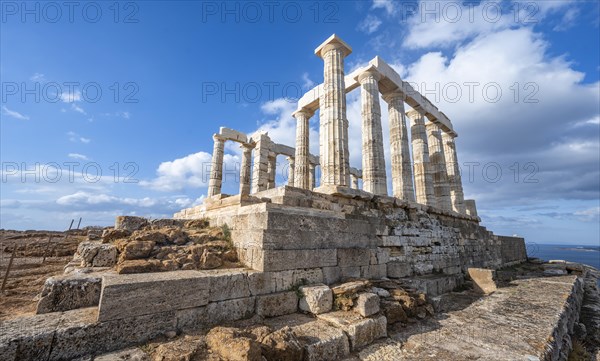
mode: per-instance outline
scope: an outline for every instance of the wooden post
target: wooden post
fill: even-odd
[[[52,236],[49,236],[49,237],[44,254],[42,262],[42,265],[45,261],[46,257],[47,257],[49,248],[52,240]]]
[[[71,223],[68,230],[71,230],[74,222],[74,219],[72,219]]]
[[[82,217],[80,217],[77,227],[78,231],[80,229],[81,221],[82,221]]]
[[[12,254],[4,277],[3,282],[1,287],[0,292],[4,292],[7,281],[8,276],[13,263],[13,262],[16,252],[17,245],[15,244],[13,248]]]

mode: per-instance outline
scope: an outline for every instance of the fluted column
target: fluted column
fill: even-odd
[[[261,134],[257,136],[254,154],[254,159],[252,177],[252,192],[254,193],[266,190],[268,185],[268,158],[270,150],[270,146],[271,142],[269,138],[266,134]]]
[[[475,200],[470,199],[466,199],[465,202],[466,214],[472,216],[477,217],[478,215]]]
[[[311,163],[309,165],[309,190],[313,190],[316,186],[316,165]]]
[[[250,195],[251,170],[252,146],[248,144],[241,144],[242,152],[242,156],[240,168],[240,186],[239,191],[240,195]]]
[[[460,171],[455,144],[454,136],[446,132],[442,132],[442,140],[446,164],[448,179],[450,186],[450,195],[453,211],[463,214],[466,214],[466,210],[464,202],[464,195]]]
[[[212,157],[211,168],[208,191],[208,197],[217,195],[221,193],[222,180],[223,172],[223,167],[224,147],[225,139],[217,134],[213,135],[214,144]]]
[[[406,114],[411,120],[411,134],[413,155],[414,175],[414,180],[416,195],[416,202],[422,204],[432,206],[436,206],[436,202],[433,185],[433,179],[430,167],[429,153],[427,135],[424,120],[424,114],[416,110],[412,110]]]
[[[275,179],[276,173],[276,156],[274,153],[270,153],[268,159],[268,182],[267,189],[270,189],[275,188],[276,183]]]
[[[379,91],[378,82],[380,78],[380,74],[373,69],[369,69],[357,77],[361,85],[362,121],[362,160],[363,182],[363,190],[378,195],[387,195],[387,185],[381,121],[381,111],[379,101]]]
[[[384,99],[388,104],[389,123],[390,133],[390,150],[392,174],[393,197],[415,202],[415,197],[413,183],[413,178],[412,165],[409,148],[409,140],[405,116],[405,108],[404,106],[405,94],[398,92],[388,94],[384,95]]]
[[[346,102],[344,72],[344,58],[351,52],[351,48],[334,34],[315,50],[316,54],[324,60],[324,76],[323,91],[320,97],[320,154],[321,176],[321,186],[329,185],[344,186],[349,186],[349,162],[348,139],[348,121],[346,117]]]
[[[356,175],[352,174],[351,175],[351,188],[354,189],[358,190],[359,188],[358,177]]]
[[[307,110],[301,109],[292,114],[297,119],[296,132],[295,164],[294,177],[294,186],[303,189],[310,189],[309,148],[309,134],[310,130],[309,125],[309,120],[313,113]]]
[[[450,197],[450,185],[448,181],[447,171],[440,127],[435,123],[431,122],[426,125],[428,136],[428,140],[430,163],[432,167],[434,188],[434,192],[436,199],[437,205],[440,209],[451,211],[452,209],[452,205]]]
[[[294,187],[295,185],[295,159],[292,157],[287,157],[288,163],[289,164],[288,171],[288,180],[287,185],[290,186]]]

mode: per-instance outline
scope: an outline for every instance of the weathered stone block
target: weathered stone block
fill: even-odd
[[[373,279],[379,279],[387,277],[387,268],[386,264],[378,264],[374,265],[362,266],[360,268],[360,273],[362,278]]]
[[[387,270],[387,277],[392,278],[401,278],[411,276],[413,273],[412,268],[410,264],[406,262],[390,262],[386,264]]]
[[[362,316],[365,317],[370,316],[379,312],[380,308],[380,301],[379,296],[373,293],[361,293],[355,302],[354,310]]]
[[[341,329],[348,335],[350,342],[351,350],[354,351],[370,344],[376,339],[387,336],[387,321],[384,315],[372,318],[364,318],[356,313],[352,312],[337,311],[318,315],[317,317],[324,320]]]
[[[220,324],[226,322],[231,322],[251,317],[254,313],[255,309],[256,297],[247,297],[243,298],[216,302],[212,302],[206,306],[180,310],[176,311],[177,326],[177,330],[182,331],[188,330],[190,331],[202,329],[214,325]]]
[[[260,295],[286,291],[294,286],[294,270],[289,270],[285,271],[267,272],[248,271],[248,279],[250,291],[252,295]]]
[[[293,291],[274,294],[257,296],[256,303],[256,314],[265,317],[273,317],[280,316],[297,312],[298,306],[298,295]]]
[[[88,274],[71,274],[73,275],[51,277],[47,279],[42,290],[40,299],[37,305],[36,313],[40,314],[52,312],[64,311],[86,307],[97,306],[100,298],[102,279],[100,275]]]
[[[114,228],[118,230],[126,230],[132,232],[143,228],[148,225],[148,220],[144,218],[140,217],[132,216],[117,216],[116,219]]]
[[[314,269],[301,269],[293,271],[293,285],[296,286],[302,284],[306,285],[319,284],[323,283],[323,272],[321,268],[316,268]]]
[[[328,312],[332,309],[333,299],[333,294],[330,288],[325,285],[319,285],[317,286],[304,286],[299,289],[303,296],[300,298],[299,307],[302,310],[314,314],[318,314]]]
[[[371,250],[366,248],[341,248],[337,250],[337,265],[340,267],[363,266],[370,264],[371,256]]]
[[[246,272],[242,270],[226,270],[220,271],[211,271],[209,291],[209,302],[221,301],[225,300],[248,297],[251,295],[248,279]]]
[[[341,272],[340,268],[336,266],[337,267],[324,267],[322,268],[323,276],[323,282],[328,285],[339,282],[341,278]]]
[[[477,268],[468,268],[467,272],[469,276],[473,281],[476,292],[477,291],[484,294],[488,294],[494,292],[497,288],[496,284],[494,280],[495,276],[494,270]]]
[[[340,276],[341,280],[342,280],[349,278],[359,278],[361,277],[361,273],[360,266],[353,266],[349,267],[340,267]]]
[[[305,250],[263,250],[263,260],[262,269],[258,267],[258,270],[267,271],[274,271],[296,269],[314,268],[337,265],[336,249],[309,249]]]
[[[150,314],[179,309],[191,308],[205,305],[209,302],[210,275],[204,272],[190,271],[176,271],[170,272],[122,275],[107,275],[103,276],[102,292],[99,307],[98,321],[105,321]]]
[[[111,244],[105,244],[98,242],[83,242],[79,244],[77,251],[82,260],[81,266],[86,267],[112,267],[116,264],[117,258],[117,248]]]

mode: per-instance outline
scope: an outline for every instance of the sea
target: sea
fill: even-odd
[[[579,263],[586,264],[600,270],[600,246],[566,245],[556,245],[531,243],[527,243],[526,245],[528,257],[533,257],[542,259],[547,261],[552,260],[562,260]]]

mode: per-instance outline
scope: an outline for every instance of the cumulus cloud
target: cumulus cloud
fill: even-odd
[[[157,177],[151,180],[139,182],[142,186],[161,191],[177,191],[191,188],[191,189],[207,187],[209,181],[212,155],[206,152],[198,152],[170,161],[161,162],[157,170]],[[239,180],[239,159],[238,155],[224,154],[223,177],[225,183],[234,183]]]

